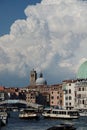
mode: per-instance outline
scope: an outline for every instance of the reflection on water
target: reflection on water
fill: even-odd
[[[14,112],[15,113],[11,113],[11,117],[9,118],[8,123],[6,126],[1,128],[1,130],[45,130],[50,127],[56,125],[60,124],[61,123],[73,123],[77,129],[78,130],[87,130],[87,117],[80,117],[79,119],[71,120],[66,120],[52,119],[45,119],[41,117],[39,120],[23,120],[18,118],[18,113]]]

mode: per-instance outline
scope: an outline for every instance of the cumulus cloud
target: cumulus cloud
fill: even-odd
[[[20,20],[16,20],[12,25],[10,29],[10,33],[1,37],[0,38],[0,62],[1,60],[0,68],[0,72],[2,72],[6,70],[10,73],[16,74],[20,77],[26,77],[28,72],[33,68],[34,68],[38,71],[42,70],[44,72],[48,73],[49,77],[46,77],[53,80],[54,82],[54,75],[57,83],[61,76],[62,80],[67,77],[71,76],[70,78],[74,76],[78,67],[79,64],[82,59],[87,59],[86,51],[87,45],[87,28],[86,30],[87,24],[87,10],[86,12],[87,7],[87,3],[79,0],[41,0],[43,1],[39,4],[33,6],[28,6],[25,10],[26,19]]]

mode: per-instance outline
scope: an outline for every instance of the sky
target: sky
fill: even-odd
[[[47,80],[48,84],[57,84],[63,81],[64,80],[71,79],[75,79],[79,67],[83,62],[87,60],[87,10],[87,4],[86,0],[85,1],[79,0],[41,0],[13,0],[15,1],[9,0],[0,0],[0,85],[11,87],[24,87],[29,85],[29,79],[30,71],[34,68],[37,72],[39,76],[40,71],[41,72],[42,72],[45,79]]]

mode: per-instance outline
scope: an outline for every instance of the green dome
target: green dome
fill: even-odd
[[[77,74],[77,78],[80,79],[87,79],[87,61],[86,61],[82,64],[81,65],[78,70]]]

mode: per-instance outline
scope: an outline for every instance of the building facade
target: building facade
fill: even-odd
[[[64,104],[64,108],[68,109],[72,109],[75,108],[75,98],[76,94],[75,93],[76,89],[75,88],[76,84],[76,80],[67,80],[63,81],[62,87],[63,87],[64,103],[63,106]]]
[[[76,86],[76,108],[81,109],[87,109],[87,80],[83,79],[81,81],[81,79],[77,81]]]

